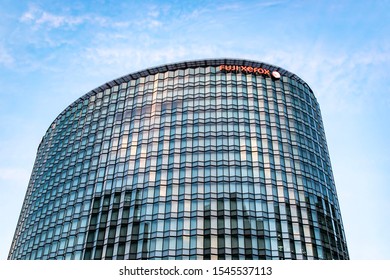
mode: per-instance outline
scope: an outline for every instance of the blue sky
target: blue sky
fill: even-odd
[[[66,107],[82,95],[108,81],[132,72],[163,64],[186,60],[218,57],[241,58],[260,61],[276,65],[297,74],[311,86],[320,103],[351,259],[390,259],[390,186],[390,149],[388,144],[390,137],[390,1],[298,1],[279,0],[239,1],[55,1],[51,0],[29,1],[0,0],[0,239],[0,259],[6,259],[11,242],[39,143],[50,124]]]

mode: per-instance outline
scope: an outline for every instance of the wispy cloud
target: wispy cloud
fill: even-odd
[[[14,64],[14,59],[13,57],[9,52],[4,46],[0,45],[0,65],[2,65],[8,67]]]
[[[247,9],[247,4],[241,1],[236,2],[220,4],[217,5],[216,9],[220,11],[239,11],[245,9]],[[256,3],[256,7],[263,8],[269,8],[278,6],[286,3],[288,1],[278,0],[272,0],[268,1],[259,1]]]
[[[86,24],[93,26],[123,29],[133,26],[140,26],[154,29],[162,26],[163,22],[159,19],[160,11],[157,7],[150,7],[141,20],[138,18],[131,18],[124,20],[117,20],[112,18],[99,15],[92,13],[87,13],[80,15],[76,15],[50,12],[44,9],[31,5],[27,11],[23,13],[19,19],[21,23],[26,23],[36,29],[45,28],[49,29],[70,28],[74,28]]]
[[[84,58],[84,67],[89,68],[94,68],[107,69],[108,66],[119,75],[129,73],[129,71],[135,71],[140,70],[143,68],[155,66],[162,64],[185,60],[190,58],[194,59],[198,59],[206,57],[211,57],[215,54],[216,50],[213,46],[204,46],[172,45],[168,45],[163,47],[157,48],[153,46],[148,47],[142,44],[136,47],[135,46],[131,47],[125,44],[119,44],[108,47],[98,46],[85,49],[84,53],[82,55]]]
[[[35,6],[31,6],[28,11],[21,16],[20,20],[25,23],[32,24],[36,27],[45,26],[49,28],[57,28],[66,26],[70,26],[70,27],[74,26],[79,25],[88,20],[88,17],[80,16],[71,16],[57,15],[43,10]]]
[[[360,113],[369,108],[373,103],[372,97],[376,96],[384,101],[387,99],[386,94],[381,95],[380,91],[389,93],[389,88],[382,88],[379,86],[385,82],[390,80],[390,74],[386,69],[386,65],[390,65],[390,51],[385,47],[373,49],[361,49],[357,51],[352,51],[340,50],[336,52],[332,49],[325,46],[311,46],[297,45],[292,47],[290,51],[280,49],[276,49],[271,53],[260,58],[265,62],[271,62],[288,70],[295,73],[308,83],[312,88],[315,94],[321,101],[322,106],[327,107],[329,111],[336,112]]]
[[[129,21],[116,21],[109,18],[98,15],[90,14],[87,13],[83,15],[55,14],[35,6],[31,6],[20,18],[21,23],[27,23],[34,28],[40,28],[44,27],[49,29],[66,28],[70,28],[79,26],[83,24],[89,24],[98,26],[103,27],[115,27],[120,28],[127,27],[132,23]]]
[[[273,1],[262,1],[257,4],[260,7],[273,7],[281,5],[286,3],[288,1],[279,0],[275,0]]]
[[[26,169],[20,168],[13,168],[15,167],[10,168],[6,167],[7,168],[0,168],[0,181],[7,181],[17,185],[25,185],[27,181],[28,183],[28,178],[30,174]]]

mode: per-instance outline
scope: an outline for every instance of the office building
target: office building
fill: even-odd
[[[319,105],[310,87],[296,75],[279,67],[264,63],[237,59],[210,59],[169,64],[133,73],[104,84],[81,97],[62,112],[49,127],[40,144],[8,259],[349,259],[343,226]]]

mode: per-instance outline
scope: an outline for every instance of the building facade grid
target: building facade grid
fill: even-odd
[[[319,106],[309,86],[296,76],[276,66],[242,60],[206,60],[175,64],[153,68],[122,77],[90,92],[72,104],[53,122],[41,141],[9,256],[10,259],[349,259],[338,201]],[[220,65],[230,64],[262,67],[282,73],[280,79],[252,73],[222,71]]]

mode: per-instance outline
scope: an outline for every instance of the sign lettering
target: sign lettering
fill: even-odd
[[[280,73],[276,71],[272,71],[272,72],[268,69],[263,68],[259,67],[244,66],[232,65],[220,65],[219,67],[220,71],[229,72],[233,72],[240,73],[238,72],[245,73],[252,73],[260,75],[264,75],[276,79],[280,79]]]

